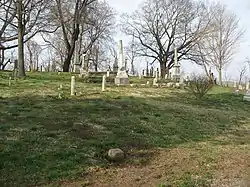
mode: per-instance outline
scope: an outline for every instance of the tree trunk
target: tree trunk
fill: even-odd
[[[18,76],[20,77],[24,77],[27,75],[25,75],[24,58],[24,33],[23,16],[23,5],[22,0],[18,0],[17,5],[18,15]]]
[[[222,82],[222,68],[219,68],[218,72],[219,76],[219,85],[222,86],[223,85]]]
[[[73,44],[74,46],[72,46],[68,52],[67,57],[64,61],[63,68],[63,72],[69,72],[71,61],[72,57],[74,53],[74,48],[75,44]]]
[[[65,60],[63,66],[63,72],[69,72],[70,65],[71,61],[71,57],[68,56]]]
[[[0,54],[1,59],[0,66],[1,70],[4,70],[5,69],[4,62],[5,56],[5,52],[3,48],[2,51],[1,49],[2,54]]]
[[[168,70],[165,62],[160,62],[160,68],[161,74],[161,78],[165,78],[165,75],[169,73],[169,70]]]
[[[133,61],[135,60],[131,60],[131,71],[132,75],[136,75],[135,74],[134,62]]]

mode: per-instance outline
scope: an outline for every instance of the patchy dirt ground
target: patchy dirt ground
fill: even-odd
[[[71,182],[65,182],[61,184],[61,186],[68,187],[80,187],[84,186],[103,187],[116,187],[120,186],[125,187],[139,187],[170,186],[201,186],[224,187],[250,187],[250,182],[246,179],[250,179],[250,158],[249,145],[240,145],[236,147],[229,145],[209,145],[206,143],[200,143],[191,148],[185,147],[181,148],[165,149],[146,151],[134,151],[130,153],[128,158],[132,163],[117,166],[113,166],[109,168],[90,168],[88,176],[81,181]],[[142,162],[144,157],[148,155],[152,156],[148,162]],[[133,163],[136,159],[137,161]]]

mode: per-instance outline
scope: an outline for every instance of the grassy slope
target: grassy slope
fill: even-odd
[[[102,166],[110,165],[104,156],[108,148],[119,147],[128,152],[132,149],[141,149],[168,148],[184,146],[191,146],[196,142],[212,141],[216,144],[249,145],[249,139],[245,137],[245,132],[238,129],[249,128],[250,108],[249,103],[243,102],[242,97],[234,95],[218,88],[209,94],[207,98],[201,101],[197,101],[188,94],[184,92],[172,90],[151,88],[143,88],[109,87],[107,92],[101,93],[101,84],[86,84],[77,79],[77,90],[79,97],[69,97],[70,75],[66,74],[29,74],[28,78],[24,80],[12,81],[12,86],[8,87],[8,73],[0,72],[0,129],[0,186],[17,186],[38,185],[61,179],[73,179],[85,175],[89,166],[97,165]],[[57,88],[63,83],[64,97],[61,101],[57,97],[58,93]],[[223,140],[215,137],[233,135],[238,138]]]

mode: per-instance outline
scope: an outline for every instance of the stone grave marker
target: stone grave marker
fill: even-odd
[[[75,76],[72,76],[71,79],[71,96],[74,96],[76,94],[75,91]]]
[[[119,41],[118,58],[118,71],[117,75],[115,79],[115,84],[118,85],[125,85],[129,84],[129,81],[127,73],[125,67],[125,62],[123,50],[123,45],[122,40]]]
[[[241,85],[239,85],[239,90],[243,90],[243,86]]]
[[[106,79],[106,75],[103,75],[102,80],[102,90],[104,93],[105,89]]]
[[[244,95],[243,100],[248,101],[250,101],[250,91],[248,91],[245,93],[245,97]]]
[[[248,91],[250,86],[249,81],[246,83],[246,90]]]
[[[10,88],[11,84],[11,81],[12,77],[9,77],[9,82],[8,83]]]

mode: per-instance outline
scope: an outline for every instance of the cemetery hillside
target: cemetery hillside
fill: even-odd
[[[96,186],[181,186],[185,187],[202,186],[248,186],[249,172],[250,115],[249,111],[250,107],[249,103],[243,100],[242,93],[233,93],[233,88],[223,88],[215,85],[202,99],[197,99],[188,89],[168,88],[161,83],[157,86],[153,86],[152,78],[129,77],[130,84],[117,86],[111,82],[115,77],[112,73],[106,81],[104,92],[102,86],[102,73],[92,74],[88,79],[80,77],[73,73],[64,73],[28,72],[25,79],[8,80],[14,74],[9,71],[1,71],[0,76],[0,159],[0,186],[42,186],[46,187],[63,186],[69,187]],[[113,160],[108,153],[112,149],[118,149],[124,152],[118,160]],[[75,76],[75,94],[71,95],[71,76]],[[149,81],[149,86],[145,83]]]
[[[250,14],[250,4],[245,1],[223,0],[218,1],[210,0],[0,0],[0,187],[250,187],[250,57],[248,53],[250,49],[249,19],[239,19]]]

